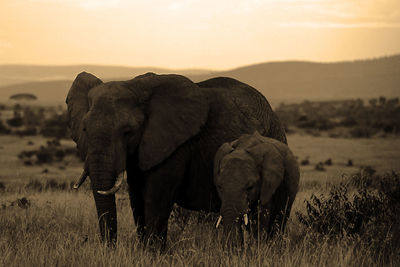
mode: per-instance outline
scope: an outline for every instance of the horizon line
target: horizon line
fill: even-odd
[[[400,56],[400,52],[397,53],[380,56],[361,58],[353,59],[349,59],[334,61],[316,61],[304,59],[286,59],[280,60],[264,61],[246,64],[228,68],[221,69],[207,68],[198,67],[176,68],[157,66],[138,66],[118,64],[107,64],[99,63],[101,64],[89,63],[58,64],[54,64],[18,63],[0,63],[0,66],[16,66],[49,67],[66,67],[89,66],[105,67],[120,68],[128,68],[159,69],[175,71],[201,71],[218,72],[231,71],[236,69],[265,64],[272,63],[282,63],[295,62],[324,64],[347,63],[352,63],[360,61],[370,61]]]

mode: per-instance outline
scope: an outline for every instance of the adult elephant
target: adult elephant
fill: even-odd
[[[218,147],[225,142],[232,141],[244,133],[252,133],[257,129],[262,135],[271,137],[286,143],[286,136],[282,126],[266,99],[255,89],[234,79],[221,77],[195,83],[183,76],[177,75],[159,75],[148,73],[127,81],[114,81],[105,83],[91,74],[82,71],[74,80],[67,97],[68,119],[72,137],[85,161],[83,173],[76,187],[82,183],[86,176],[90,176],[93,193],[98,215],[102,240],[112,243],[117,239],[117,219],[115,199],[115,193],[121,183],[122,175],[126,169],[130,200],[139,238],[159,243],[164,248],[167,232],[167,222],[174,203],[190,210],[219,211],[221,203],[213,183],[213,160]]]

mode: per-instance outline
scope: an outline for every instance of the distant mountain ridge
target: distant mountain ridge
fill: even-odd
[[[374,59],[329,63],[322,63],[299,61],[270,62],[251,65],[225,71],[197,70],[172,70],[160,68],[142,68],[90,65],[68,66],[33,66],[11,65],[0,65],[0,92],[0,101],[5,102],[10,95],[17,93],[31,93],[36,95],[40,101],[51,102],[63,102],[71,84],[76,75],[82,71],[91,72],[103,80],[125,80],[150,71],[158,73],[177,73],[185,75],[195,81],[201,81],[212,77],[223,76],[235,78],[256,88],[260,91],[270,100],[275,102],[280,101],[325,100],[333,100],[351,98],[370,98],[379,96],[394,97],[400,97],[400,55],[396,55]]]
[[[98,77],[102,77],[104,79],[110,79],[118,77],[130,77],[132,78],[136,76],[147,72],[164,73],[171,73],[173,70],[181,73],[196,75],[209,73],[209,70],[196,69],[172,70],[164,68],[150,67],[137,67],[117,66],[95,65],[79,65],[57,66],[25,65],[0,65],[0,87],[16,84],[31,82],[51,81],[60,80],[73,80],[80,72],[84,71],[96,74]]]

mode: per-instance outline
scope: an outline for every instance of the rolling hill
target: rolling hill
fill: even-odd
[[[77,73],[84,71],[91,72],[105,81],[110,80],[124,80],[149,71],[160,73],[179,73],[187,76],[196,82],[213,77],[222,76],[232,77],[249,84],[261,91],[271,102],[276,103],[283,101],[290,102],[306,100],[334,100],[350,98],[369,98],[381,96],[400,97],[400,55],[392,56],[374,59],[331,63],[321,63],[298,61],[272,62],[257,64],[238,68],[226,71],[190,70],[171,70],[159,68],[138,68],[88,65],[74,66],[38,66],[6,65],[0,66],[0,101],[5,103],[10,95],[18,93],[30,93],[36,95],[41,102],[53,103],[59,103],[63,102],[70,86]]]
[[[315,100],[329,100],[351,98],[370,98],[383,95],[389,97],[400,96],[400,55],[388,57],[368,60],[331,63],[295,62],[277,62],[257,64],[228,71],[218,74],[222,76],[233,77],[249,84],[257,88],[266,96],[271,99],[294,100],[302,100],[306,99]]]

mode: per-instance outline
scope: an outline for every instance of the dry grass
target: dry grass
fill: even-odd
[[[331,185],[345,178],[334,176],[336,171],[353,171],[359,168],[346,169],[342,166],[331,166],[335,171],[319,172],[302,169],[301,189],[292,208],[292,216],[288,224],[286,234],[266,243],[260,243],[250,239],[244,250],[226,251],[221,244],[219,231],[214,230],[214,220],[203,220],[199,223],[195,214],[188,221],[186,227],[182,230],[182,223],[175,218],[171,218],[169,228],[167,250],[164,254],[159,255],[143,249],[137,239],[127,193],[123,192],[117,194],[118,222],[118,243],[115,249],[104,247],[98,240],[97,218],[93,199],[90,192],[86,190],[75,192],[67,190],[45,190],[41,192],[27,189],[25,186],[31,178],[37,179],[43,183],[53,176],[69,182],[80,173],[80,162],[71,163],[72,167],[62,171],[53,166],[46,166],[50,171],[46,176],[34,167],[24,167],[11,154],[17,155],[20,150],[25,149],[26,140],[19,140],[8,137],[7,142],[2,143],[3,149],[0,150],[0,181],[6,186],[5,190],[0,189],[0,266],[175,266],[398,266],[400,262],[399,253],[377,253],[375,249],[356,238],[344,237],[333,242],[316,234],[302,225],[294,215],[296,211],[305,212],[305,199],[309,199],[312,193],[323,193],[328,191]],[[288,138],[292,148],[300,158],[310,154],[310,159],[325,158],[328,154],[322,154],[315,148],[320,145],[317,139],[306,139],[312,137],[293,136]],[[353,148],[348,148],[341,157],[339,145],[330,144],[330,158],[339,163],[347,154],[355,159],[372,158],[375,150],[379,143],[366,145],[362,139],[357,151],[350,154]],[[399,156],[390,149],[387,156],[382,158],[398,161]],[[18,206],[16,200],[26,197],[31,205]],[[379,150],[374,162],[378,165],[385,150]],[[16,166],[22,168],[19,173],[15,173]],[[381,143],[381,148],[386,147],[384,139]]]
[[[170,222],[167,253],[160,255],[142,249],[134,231],[133,221],[128,201],[124,195],[119,195],[118,203],[119,225],[119,239],[116,249],[105,248],[98,240],[97,223],[93,200],[89,194],[65,192],[45,192],[40,194],[32,194],[27,197],[32,204],[26,209],[10,205],[1,210],[0,227],[0,266],[56,266],[60,265],[79,266],[163,266],[167,265],[182,266],[197,266],[201,265],[226,266],[354,266],[398,265],[398,259],[374,255],[368,246],[361,246],[353,240],[344,238],[332,243],[320,238],[316,238],[312,232],[308,232],[293,216],[289,223],[286,235],[278,237],[267,243],[260,244],[251,239],[244,250],[230,251],[224,250],[220,242],[219,234],[214,228],[212,222],[199,224],[192,217],[183,232],[174,221]],[[2,199],[2,203],[9,203],[19,197],[19,194],[6,194]],[[293,210],[299,211],[301,201],[299,198]]]

